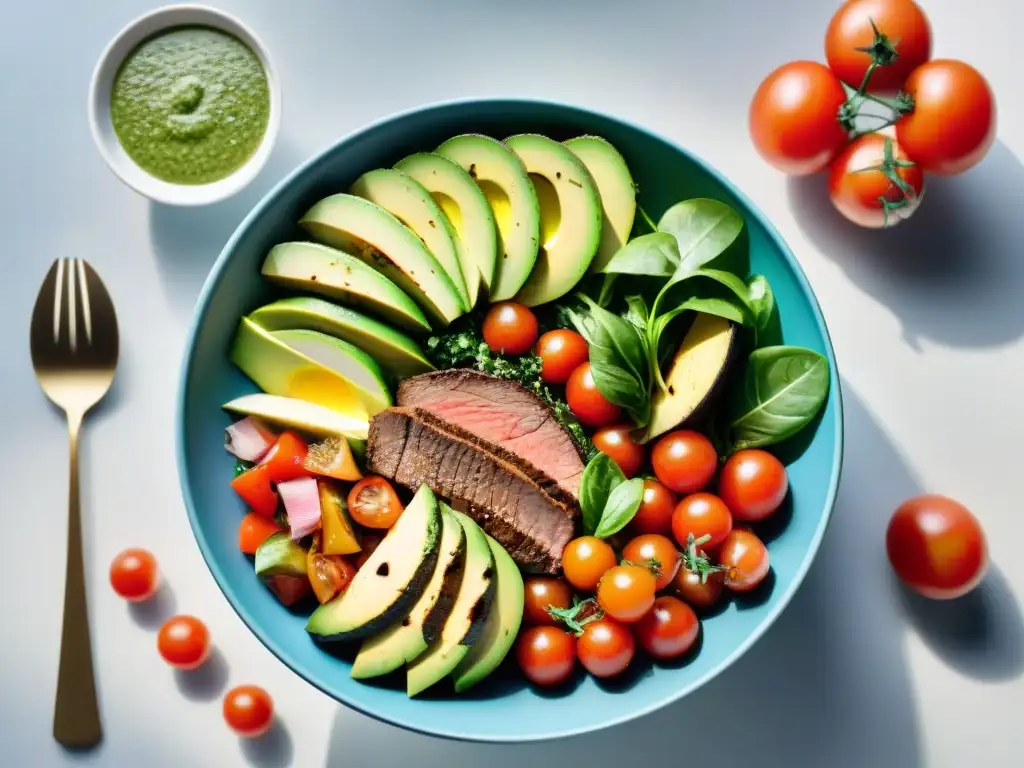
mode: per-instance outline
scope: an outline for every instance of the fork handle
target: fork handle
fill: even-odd
[[[94,676],[86,598],[78,476],[78,438],[83,416],[70,414],[68,418],[70,453],[68,543],[62,636],[53,728],[54,739],[65,747],[78,749],[93,747],[101,741],[102,733]]]

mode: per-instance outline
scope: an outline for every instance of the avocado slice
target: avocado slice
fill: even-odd
[[[327,555],[347,555],[361,552],[361,545],[348,514],[345,497],[337,483],[325,478],[318,478],[317,482],[321,513],[321,553]]]
[[[365,640],[353,664],[351,676],[357,680],[388,674],[416,658],[425,651],[443,624],[459,590],[463,573],[466,544],[466,537],[462,527],[453,514],[442,503],[441,507],[442,529],[438,560],[430,580],[408,615],[399,623]],[[427,625],[428,616],[434,625]]]
[[[281,429],[291,429],[318,438],[344,436],[357,459],[365,455],[365,444],[368,433],[368,422],[366,418],[348,416],[320,405],[300,399],[262,393],[239,396],[221,406],[224,410],[233,414],[258,417],[273,427]]]
[[[455,691],[459,693],[466,691],[484,679],[500,665],[515,642],[522,621],[524,606],[524,581],[518,567],[507,552],[496,540],[487,535],[487,542],[495,559],[496,587],[493,603],[484,624],[480,637],[452,673]]]
[[[665,378],[667,392],[656,387],[651,404],[651,416],[644,442],[667,432],[699,414],[709,403],[724,381],[728,370],[738,348],[740,333],[737,325],[720,316],[704,313],[697,313],[674,356]]]
[[[441,536],[441,517],[436,497],[427,485],[423,485],[385,537],[359,570],[344,593],[317,608],[309,618],[305,629],[316,639],[324,641],[355,640],[375,634],[403,618],[422,593],[433,573],[438,559]]]
[[[305,577],[307,550],[291,539],[287,532],[282,531],[271,535],[257,548],[254,559],[255,574],[264,579],[277,576]]]
[[[274,285],[321,295],[368,311],[390,323],[412,331],[430,332],[430,324],[414,301],[386,277],[350,254],[318,243],[304,242],[286,242],[273,247],[265,259],[261,269],[262,276]]]
[[[444,212],[456,232],[456,244],[468,290],[470,307],[476,306],[481,289],[490,292],[495,273],[498,247],[498,232],[493,211],[481,189],[465,169],[451,160],[436,153],[416,153],[405,158],[394,166],[420,183],[430,194]]]
[[[392,281],[416,301],[436,326],[443,328],[466,311],[450,278],[421,239],[393,215],[376,204],[362,198],[347,194],[335,194],[316,203],[299,222],[315,239],[327,245],[348,251]]]
[[[466,655],[471,647],[480,637],[491,606],[495,585],[495,562],[485,534],[468,516],[447,508],[462,526],[466,536],[466,554],[460,587],[439,635],[427,650],[410,663],[407,672],[407,695],[414,697],[450,674]],[[427,617],[427,624],[434,624],[434,617]]]
[[[505,143],[520,159],[530,175],[540,205],[541,223],[541,242],[538,257],[528,279],[516,295],[515,300],[530,307],[548,303],[568,293],[584,276],[597,252],[601,237],[602,221],[601,199],[595,182],[585,165],[564,145],[539,134],[522,134],[506,138]]]
[[[469,294],[456,247],[456,234],[447,217],[430,194],[422,185],[400,170],[390,168],[369,171],[358,178],[348,192],[375,203],[392,214],[421,239],[446,272],[459,296],[465,311],[471,307]]]
[[[441,145],[436,152],[456,163],[469,173],[483,193],[492,209],[498,232],[496,272],[491,285],[490,300],[494,302],[512,299],[528,278],[537,260],[540,238],[540,208],[533,184],[520,159],[504,144],[492,138],[476,134],[467,134],[454,137]]]
[[[373,357],[381,366],[400,378],[430,371],[434,368],[426,358],[421,348],[413,339],[388,325],[349,308],[316,297],[299,296],[282,299],[259,308],[248,315],[251,320],[267,331],[294,329],[312,330],[334,336],[355,345]]]
[[[633,228],[636,211],[636,186],[625,160],[613,145],[601,137],[585,135],[564,142],[565,146],[582,161],[595,181],[601,199],[603,218],[600,243],[597,254],[590,266],[590,271],[595,272],[603,268],[608,262],[628,241]]]

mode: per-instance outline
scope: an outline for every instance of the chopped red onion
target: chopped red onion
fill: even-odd
[[[225,448],[236,457],[245,461],[256,462],[263,458],[272,446],[275,440],[275,435],[264,425],[252,417],[247,417],[225,428]]]
[[[298,540],[312,533],[321,527],[321,509],[316,479],[309,477],[305,477],[283,482],[277,484],[277,489],[284,504],[292,539]]]

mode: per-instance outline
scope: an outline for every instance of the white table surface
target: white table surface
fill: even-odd
[[[88,2],[6,2],[0,32],[0,231],[3,235],[0,316],[0,483],[5,536],[0,641],[0,765],[14,767],[84,764],[103,766],[439,766],[457,762],[493,768],[564,766],[679,765],[860,768],[1024,764],[1024,621],[1024,518],[1019,497],[1024,371],[1024,136],[1019,33],[1024,7],[1018,0],[926,0],[941,55],[965,58],[988,75],[999,99],[1000,138],[987,161],[963,177],[934,183],[916,220],[889,234],[855,231],[832,215],[819,180],[791,183],[758,160],[747,138],[746,105],[760,78],[788,59],[821,57],[824,30],[835,3],[825,0],[599,0],[439,1],[223,0],[222,7],[241,16],[268,44],[284,87],[285,115],[277,150],[256,184],[231,201],[199,211],[152,205],[116,181],[92,146],[84,110],[90,72],[101,49],[124,23],[156,4],[143,0]],[[695,696],[638,722],[583,739],[518,747],[457,744],[410,734],[344,709],[292,674],[252,637],[221,595],[195,546],[179,494],[172,446],[175,390],[187,322],[207,271],[244,212],[289,169],[336,138],[388,113],[441,98],[515,94],[565,100],[628,117],[676,140],[723,170],[764,209],[793,247],[819,296],[835,342],[846,406],[847,451],[842,488],[832,527],[806,584],[777,624],[746,656]],[[65,755],[50,737],[59,643],[66,529],[65,425],[36,387],[27,350],[28,321],[36,290],[52,259],[62,254],[85,257],[100,271],[117,304],[123,352],[115,389],[86,425],[82,460],[88,591],[106,741],[90,755]],[[923,604],[895,589],[884,557],[884,523],[901,499],[924,490],[949,493],[971,506],[987,526],[995,566],[982,589],[954,605]],[[210,626],[219,654],[198,676],[175,675],[155,654],[155,626],[171,608],[200,615]],[[170,587],[162,603],[132,611],[109,590],[106,569],[115,552],[134,544],[154,550]],[[226,685],[260,683],[274,694],[281,726],[260,743],[240,744],[220,721],[220,695]]]

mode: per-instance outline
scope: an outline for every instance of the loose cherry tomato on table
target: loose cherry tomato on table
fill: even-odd
[[[727,536],[718,553],[718,558],[721,565],[726,567],[725,586],[734,591],[749,591],[758,586],[768,574],[770,567],[770,560],[768,550],[760,539],[749,530],[735,529]]]
[[[669,586],[678,571],[680,564],[680,554],[672,541],[668,538],[660,534],[643,534],[631,540],[623,550],[623,558],[631,563],[649,568],[656,577],[656,592]]]
[[[776,512],[783,502],[788,491],[788,475],[781,461],[769,452],[758,449],[745,449],[733,454],[723,466],[719,481],[719,494],[736,521],[755,522],[762,520]]]
[[[887,554],[895,572],[908,587],[927,597],[937,599],[952,599],[970,592],[983,578],[988,568],[988,554],[986,538],[976,517],[959,502],[941,495],[929,494],[909,499],[897,509],[889,523],[886,539]]]
[[[510,355],[521,355],[531,351],[538,339],[538,322],[532,311],[523,305],[512,302],[502,302],[492,306],[485,317],[482,329],[483,338],[493,352]]]
[[[676,496],[659,481],[651,479],[645,479],[643,496],[637,512],[629,525],[628,531],[633,534],[652,533],[666,534],[671,532],[672,517],[676,504]]]
[[[590,362],[584,362],[573,371],[566,384],[566,399],[569,406],[581,423],[591,427],[600,427],[610,425],[620,420],[622,411],[620,407],[610,402],[598,389],[593,377]]]
[[[714,571],[702,576],[700,572],[688,568],[684,562],[673,581],[673,587],[681,599],[693,607],[707,610],[714,606],[721,597],[725,586],[726,571]]]
[[[832,164],[829,174],[829,195],[834,206],[844,217],[862,227],[879,229],[894,226],[913,215],[920,203],[924,190],[924,177],[921,166],[915,163],[902,146],[890,137],[873,132],[856,139]]]
[[[519,635],[516,645],[516,656],[518,664],[526,677],[536,685],[553,686],[561,683],[568,679],[572,674],[577,656],[577,642],[575,637],[558,628],[551,626],[528,627]]]
[[[618,425],[600,429],[594,435],[592,439],[593,444],[596,449],[612,458],[627,478],[633,478],[643,465],[645,457],[644,448],[634,440],[631,434],[632,425]]]
[[[728,507],[722,499],[710,493],[702,492],[686,496],[679,503],[673,513],[671,522],[672,532],[678,545],[685,548],[691,535],[696,539],[706,536],[710,537],[702,546],[709,550],[713,550],[719,546],[732,529],[733,519]]]
[[[780,171],[794,175],[812,174],[822,170],[835,158],[848,141],[848,134],[839,121],[839,110],[847,98],[841,82],[831,70],[816,62],[798,61],[783,65],[767,76],[754,95],[749,112],[749,128],[755,147],[764,159]]]
[[[375,475],[370,475],[357,482],[350,491],[347,499],[348,511],[354,521],[365,527],[377,529],[390,529],[405,510],[393,486],[385,478]]]
[[[157,641],[158,651],[167,663],[176,668],[184,670],[195,670],[206,661],[210,650],[210,642],[209,633],[204,623],[196,617],[188,615],[180,615],[168,619],[159,630]]]
[[[959,174],[979,163],[991,148],[996,134],[996,107],[994,95],[988,81],[975,69],[961,60],[932,60],[911,72],[903,88],[914,101],[914,111],[896,122],[896,133],[899,144],[923,171],[943,175]]]
[[[677,598],[670,596],[663,596],[656,599],[651,609],[636,625],[636,634],[641,646],[652,657],[659,660],[668,660],[677,658],[688,652],[693,646],[699,634],[700,625],[696,615],[691,607]]]
[[[579,637],[577,649],[580,661],[590,674],[600,678],[613,677],[625,671],[634,657],[636,643],[632,633],[628,627],[612,619],[606,617],[588,623],[584,626],[582,635]]]
[[[570,609],[572,601],[572,590],[566,582],[558,578],[546,576],[529,577],[525,583],[525,595],[523,621],[528,625],[546,625],[559,626],[558,620],[549,613],[549,607],[564,610]]]
[[[547,383],[558,384],[565,384],[574,370],[588,360],[589,350],[586,340],[577,332],[565,329],[557,329],[543,334],[537,342],[535,352],[542,360],[541,378]]]
[[[233,489],[252,511],[256,514],[266,518],[273,518],[278,506],[278,495],[273,486],[268,465],[257,465],[243,472],[234,478],[230,484]]]
[[[652,464],[658,480],[670,489],[679,493],[691,493],[702,490],[712,479],[717,468],[718,460],[714,447],[708,438],[692,430],[680,430],[671,433],[660,439],[652,451]]]
[[[259,686],[243,685],[232,689],[225,694],[223,701],[223,716],[228,725],[237,735],[247,738],[256,738],[266,733],[271,726],[273,717],[273,703],[269,694]]]
[[[616,566],[617,561],[614,550],[606,541],[593,536],[583,536],[570,541],[566,546],[562,554],[564,578],[579,591],[590,592],[595,590],[601,578],[607,571]]]
[[[871,48],[878,45],[878,56],[887,59],[891,63],[874,68],[869,83],[869,91],[893,91],[900,88],[911,72],[931,57],[931,29],[927,18],[918,4],[909,0],[848,0],[833,16],[826,34],[825,49],[828,65],[838,78],[855,88],[859,87],[873,59]],[[875,27],[885,37],[885,41],[876,40]]]
[[[268,479],[275,484],[303,477],[309,477],[312,473],[304,466],[308,453],[308,445],[294,433],[286,431],[280,434],[274,444],[258,465],[266,467]]]
[[[608,570],[601,578],[596,591],[597,602],[605,613],[621,622],[632,623],[640,620],[654,602],[656,589],[656,579],[650,569],[635,564],[623,564]]]
[[[156,559],[148,550],[137,548],[122,550],[111,563],[109,576],[112,587],[119,596],[131,602],[139,602],[149,599],[158,589],[158,571]]]

